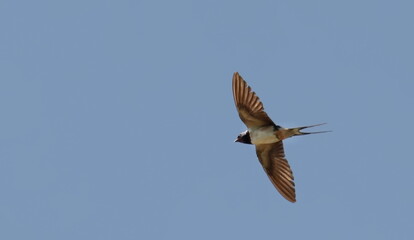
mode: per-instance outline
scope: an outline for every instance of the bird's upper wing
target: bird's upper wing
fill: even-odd
[[[264,144],[256,145],[256,153],[263,167],[269,178],[273,184],[282,196],[286,199],[291,202],[296,202],[295,186],[293,174],[290,167],[288,162],[285,157],[282,140],[271,144]]]
[[[233,76],[232,86],[234,101],[241,119],[245,124],[248,128],[265,126],[268,125],[275,125],[264,110],[263,104],[260,100],[243,79],[236,71]]]

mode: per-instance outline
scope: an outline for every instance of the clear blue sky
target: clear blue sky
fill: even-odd
[[[414,239],[414,160],[413,156],[414,88],[414,3],[410,1],[178,1],[43,1],[4,1],[0,2],[0,227],[0,239],[74,240],[79,239],[374,239]],[[271,118],[284,128],[325,122],[329,124],[314,130],[333,130],[332,133],[292,138],[285,141],[286,154],[294,172],[297,189],[297,203],[292,204],[281,197],[267,178],[256,157],[254,147],[233,142],[234,138],[245,129],[236,112],[231,94],[231,78],[234,71],[239,72],[258,94]]]

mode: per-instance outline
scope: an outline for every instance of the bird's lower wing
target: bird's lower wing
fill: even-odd
[[[296,197],[294,179],[293,174],[288,162],[285,157],[282,140],[271,144],[264,144],[256,145],[256,153],[263,167],[269,178],[275,187],[284,198],[291,202],[296,202]]]

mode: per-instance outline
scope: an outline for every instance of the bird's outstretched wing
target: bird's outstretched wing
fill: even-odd
[[[233,76],[232,86],[234,99],[239,115],[241,119],[245,124],[248,128],[252,128],[270,125],[275,125],[264,110],[263,104],[260,100],[243,79],[236,71]]]
[[[290,167],[288,162],[285,157],[283,145],[282,141],[278,141],[278,142],[270,144],[264,144],[256,145],[256,153],[263,167],[269,178],[273,184],[282,196],[286,199],[291,202],[296,202],[296,197],[294,179],[293,174]]]

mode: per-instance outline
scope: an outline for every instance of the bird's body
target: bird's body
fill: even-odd
[[[284,128],[275,124],[268,116],[264,109],[262,102],[260,100],[243,79],[236,71],[233,76],[233,95],[238,112],[241,119],[246,125],[248,129],[240,134],[235,141],[242,143],[255,145],[258,158],[269,178],[278,191],[289,201],[294,202],[296,201],[294,178],[288,162],[285,157],[282,140],[293,136],[310,134],[312,133],[301,132],[302,129],[321,125],[322,124],[293,128]],[[314,133],[323,133],[321,132],[311,132]]]
[[[274,143],[281,140],[282,139],[279,139],[276,133],[278,129],[276,126],[275,126],[269,125],[271,126],[266,126],[249,128],[248,131],[250,135],[251,141],[251,143],[255,145],[260,144],[267,144]]]

